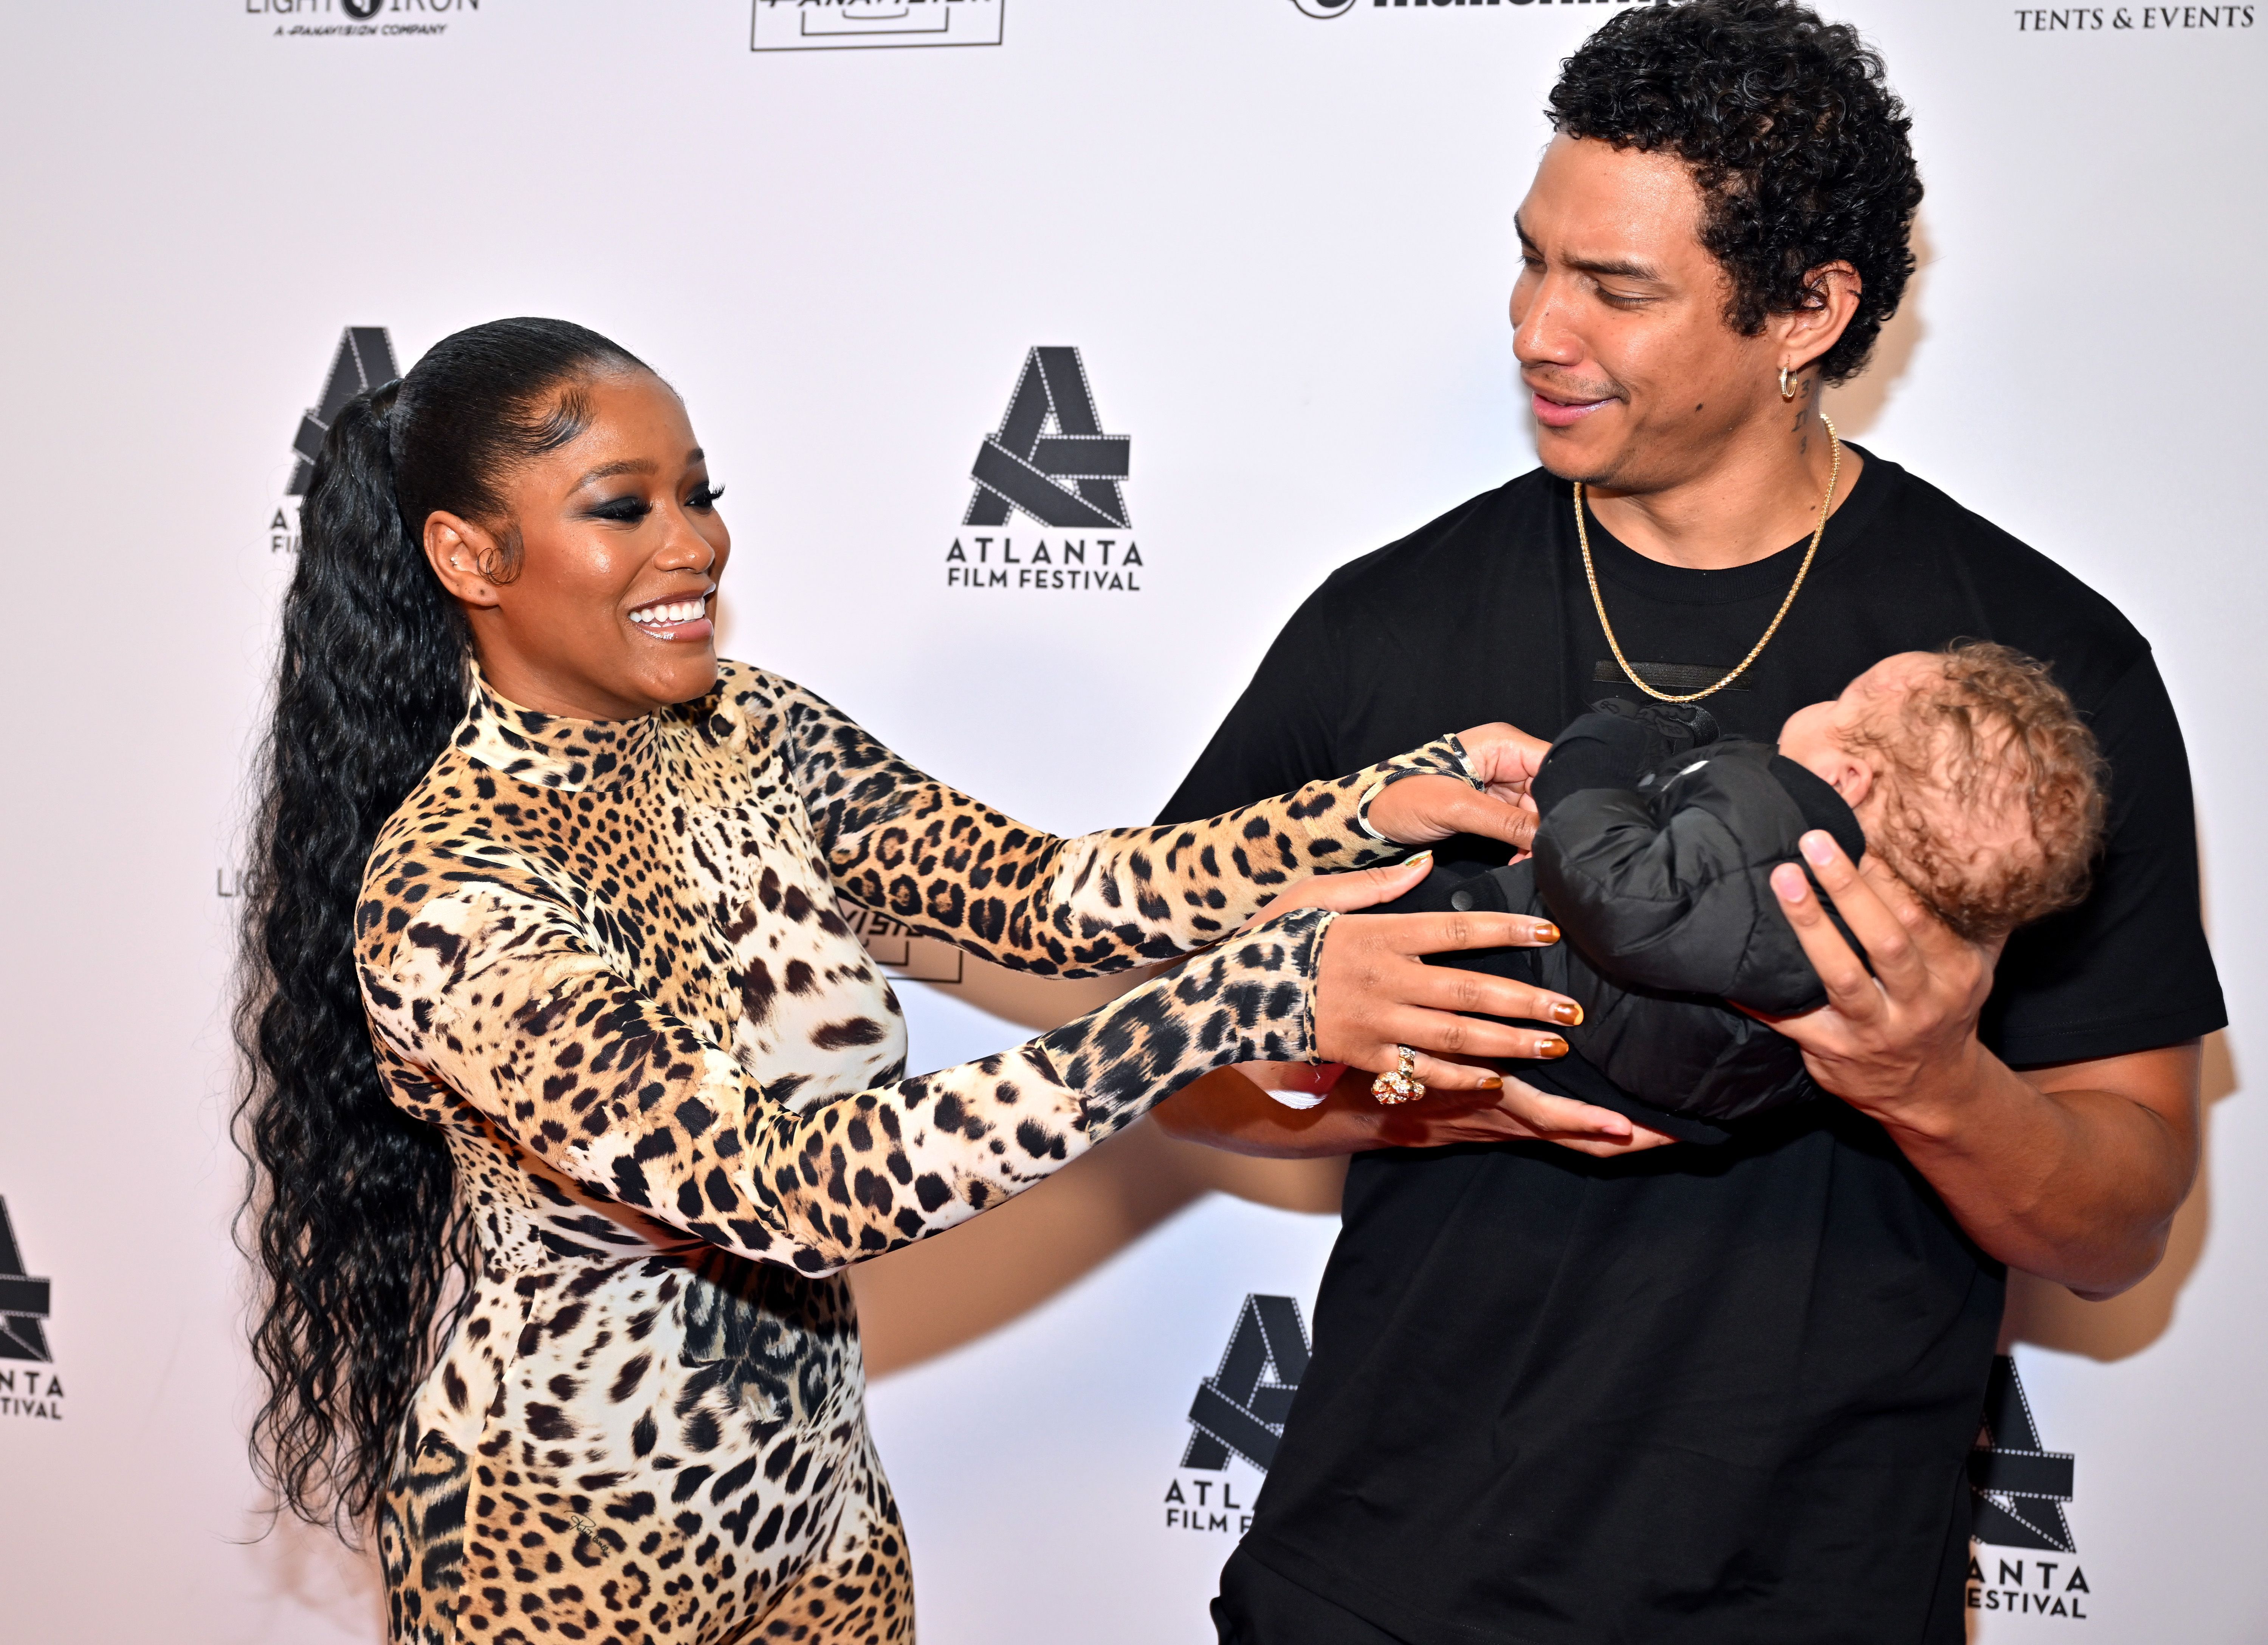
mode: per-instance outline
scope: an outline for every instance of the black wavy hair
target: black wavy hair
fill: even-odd
[[[1836,384],[1862,370],[1881,326],[1896,310],[1914,267],[1910,229],[1924,192],[1909,140],[1911,119],[1886,82],[1883,61],[1849,25],[1830,23],[1792,0],[1688,0],[1622,12],[1603,24],[1565,63],[1547,108],[1556,131],[1638,151],[1675,154],[1689,166],[1705,202],[1701,241],[1726,270],[1734,287],[1726,319],[1741,335],[1756,336],[1770,315],[1815,306],[1820,299],[1805,282],[1808,271],[1837,259],[1851,262],[1863,283],[1857,311],[1841,337],[1818,361],[1823,381]]]
[[[266,1391],[250,1435],[255,1469],[278,1505],[353,1539],[386,1483],[406,1416],[475,1257],[440,1133],[394,1107],[379,1077],[357,985],[352,922],[364,866],[378,832],[444,749],[467,707],[470,638],[465,617],[423,558],[423,522],[438,509],[511,532],[498,483],[514,465],[573,439],[585,416],[579,384],[643,364],[600,335],[565,321],[523,317],[471,328],[437,343],[404,378],[356,398],[331,424],[302,507],[302,549],[284,606],[272,719],[258,772],[235,1030],[247,1068],[237,1131],[250,1167],[244,1227],[263,1278],[251,1339]]]

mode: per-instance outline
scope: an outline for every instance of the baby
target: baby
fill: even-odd
[[[1558,1062],[1520,1065],[1520,1078],[1691,1141],[1725,1140],[1725,1125],[1816,1095],[1796,1046],[1727,1002],[1782,1016],[1823,1005],[1826,994],[1767,882],[1809,829],[1827,830],[1854,861],[1871,850],[1940,918],[1968,940],[1984,944],[2082,898],[2104,827],[2103,763],[2091,732],[2042,664],[2003,645],[1968,641],[1936,653],[1904,653],[1877,662],[1835,699],[1800,710],[1783,724],[1777,746],[1722,736],[1699,707],[1608,702],[1574,721],[1554,743],[1531,786],[1542,820],[1532,858],[1506,867],[1445,865],[1383,912],[1485,909],[1545,915],[1562,929],[1559,945],[1435,956],[1432,961],[1540,984],[1580,1003],[1585,1021],[1564,1033],[1575,1053]]]

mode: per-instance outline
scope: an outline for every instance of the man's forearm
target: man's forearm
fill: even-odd
[[[1970,1056],[1925,1090],[1872,1111],[1979,1246],[2010,1265],[2060,1282],[2084,1297],[2107,1298],[2140,1281],[2161,1260],[2174,1214],[2188,1193],[2197,1169],[2199,1052],[2195,1042],[2127,1056],[2017,1073],[1972,1041]]]

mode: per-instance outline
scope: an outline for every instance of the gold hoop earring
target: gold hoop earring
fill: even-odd
[[[1778,388],[1780,398],[1785,402],[1791,402],[1795,398],[1796,391],[1790,369],[1784,365],[1778,369]]]

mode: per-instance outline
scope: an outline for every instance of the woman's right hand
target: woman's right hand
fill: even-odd
[[[1325,934],[1314,985],[1314,1056],[1377,1073],[1396,1068],[1402,1046],[1415,1051],[1414,1073],[1431,1088],[1498,1089],[1502,1078],[1472,1059],[1556,1059],[1568,1054],[1568,1042],[1557,1032],[1515,1027],[1483,1018],[1531,1019],[1572,1026],[1582,1019],[1576,1002],[1531,985],[1460,969],[1427,965],[1424,955],[1513,947],[1544,947],[1558,940],[1551,923],[1524,915],[1446,911],[1401,915],[1341,914]]]
[[[1322,1072],[1304,1064],[1250,1063],[1217,1069],[1194,1081],[1154,1110],[1155,1123],[1170,1135],[1229,1152],[1277,1159],[1341,1156],[1381,1147],[1423,1148],[1469,1142],[1543,1141],[1599,1158],[1611,1158],[1668,1144],[1675,1140],[1632,1123],[1616,1112],[1536,1089],[1513,1076],[1505,1078],[1501,1090],[1442,1090],[1416,1103],[1385,1107],[1371,1095],[1371,1075],[1328,1065]],[[1288,1107],[1274,1094],[1286,1088],[1300,1094],[1300,1104]],[[1318,1073],[1336,1074],[1336,1080],[1317,1080]]]
[[[1462,1141],[1543,1140],[1606,1158],[1671,1141],[1609,1110],[1538,1090],[1489,1067],[1425,1056],[1418,1066],[1432,1089],[1425,1101],[1388,1107],[1370,1095],[1371,1072],[1338,1064],[1243,1064],[1204,1076],[1156,1110],[1158,1124],[1168,1132],[1226,1150],[1272,1157],[1340,1155],[1381,1147],[1431,1147]],[[1516,1014],[1547,1021],[1551,1005],[1574,1006],[1547,991],[1421,964],[1415,948],[1392,939],[1436,917],[1362,915],[1357,912],[1414,889],[1432,867],[1428,852],[1398,865],[1310,878],[1289,889],[1253,918],[1247,931],[1296,907],[1328,908],[1342,914],[1326,935],[1323,973],[1315,985],[1319,1040],[1332,1004],[1326,997],[1328,976],[1381,957],[1375,933],[1384,931],[1384,955],[1372,980],[1341,991],[1344,1003],[1359,1009],[1395,1011],[1376,976],[1416,982],[1434,1003],[1407,1001],[1400,1007],[1427,1022],[1442,1016],[1437,989],[1467,978],[1517,991]],[[1528,947],[1548,941],[1538,921],[1522,917],[1469,915],[1451,918],[1507,920],[1528,926],[1515,940]],[[1390,1046],[1447,1052],[1452,1048],[1428,1041],[1392,1040],[1384,1067],[1398,1060]],[[1491,1026],[1449,1016],[1444,1038]],[[1343,933],[1364,940],[1330,952]],[[1296,1094],[1288,1104],[1262,1094],[1278,1090]]]
[[[1495,1072],[1468,1059],[1555,1059],[1568,1054],[1568,1042],[1556,1033],[1482,1021],[1463,1013],[1574,1024],[1582,1019],[1576,1002],[1534,985],[1424,963],[1424,955],[1518,946],[1549,946],[1559,934],[1549,921],[1526,916],[1478,911],[1375,916],[1353,911],[1403,896],[1419,883],[1432,866],[1430,852],[1394,867],[1319,876],[1300,882],[1270,902],[1247,929],[1300,907],[1328,908],[1341,913],[1326,932],[1314,985],[1314,1054],[1319,1062],[1346,1064],[1374,1074],[1395,1068],[1402,1045],[1417,1051],[1416,1077],[1441,1090],[1498,1089],[1504,1081]]]

